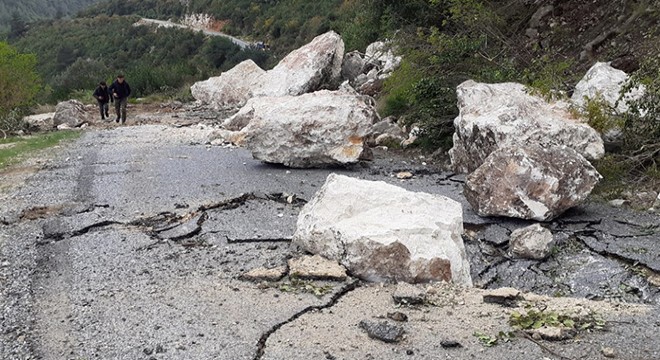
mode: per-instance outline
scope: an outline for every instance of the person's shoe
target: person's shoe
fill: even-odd
[[[124,124],[126,121],[126,119],[122,119],[121,122],[121,124]]]
[[[106,115],[104,116],[109,118],[109,114],[107,111],[105,114]]]
[[[120,120],[118,116],[116,119],[115,117],[115,122],[118,123],[119,123]]]

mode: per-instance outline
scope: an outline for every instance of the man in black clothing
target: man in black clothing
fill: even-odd
[[[109,116],[109,107],[108,103],[112,100],[110,94],[110,92],[105,81],[101,81],[99,85],[95,90],[93,94],[98,103],[101,115],[101,119],[104,120]]]
[[[129,84],[125,81],[124,76],[120,74],[110,87],[110,91],[114,99],[116,115],[115,121],[119,124],[120,120],[122,124],[126,122],[126,111],[127,101],[131,91]]]

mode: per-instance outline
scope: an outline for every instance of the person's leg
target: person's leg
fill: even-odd
[[[101,115],[101,119],[103,120],[105,119],[104,104],[105,103],[99,102],[98,101],[98,105],[100,110]]]
[[[114,120],[118,123],[120,121],[121,115],[120,111],[121,101],[120,99],[115,99],[114,103],[116,115],[116,119]]]
[[[122,100],[121,98],[121,115],[122,119],[121,122],[124,123],[126,122],[127,112],[126,107],[127,109],[127,98],[123,98]]]
[[[103,110],[106,118],[110,117],[109,116],[109,104],[110,103],[107,102],[103,103]]]

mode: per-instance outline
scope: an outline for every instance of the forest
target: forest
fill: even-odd
[[[8,32],[11,21],[31,22],[40,19],[44,19],[61,18],[76,14],[79,11],[101,0],[61,0],[57,1],[37,0],[0,0],[0,33]]]

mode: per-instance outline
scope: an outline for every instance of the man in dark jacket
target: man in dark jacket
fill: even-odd
[[[110,92],[105,81],[101,81],[99,85],[95,90],[93,94],[94,98],[97,100],[99,107],[101,115],[101,119],[104,120],[109,117],[109,107],[108,103],[112,100],[111,97]]]
[[[120,74],[109,88],[114,100],[116,115],[115,121],[119,124],[120,120],[122,124],[126,122],[126,111],[127,101],[131,91],[129,84],[125,81],[124,76]]]

